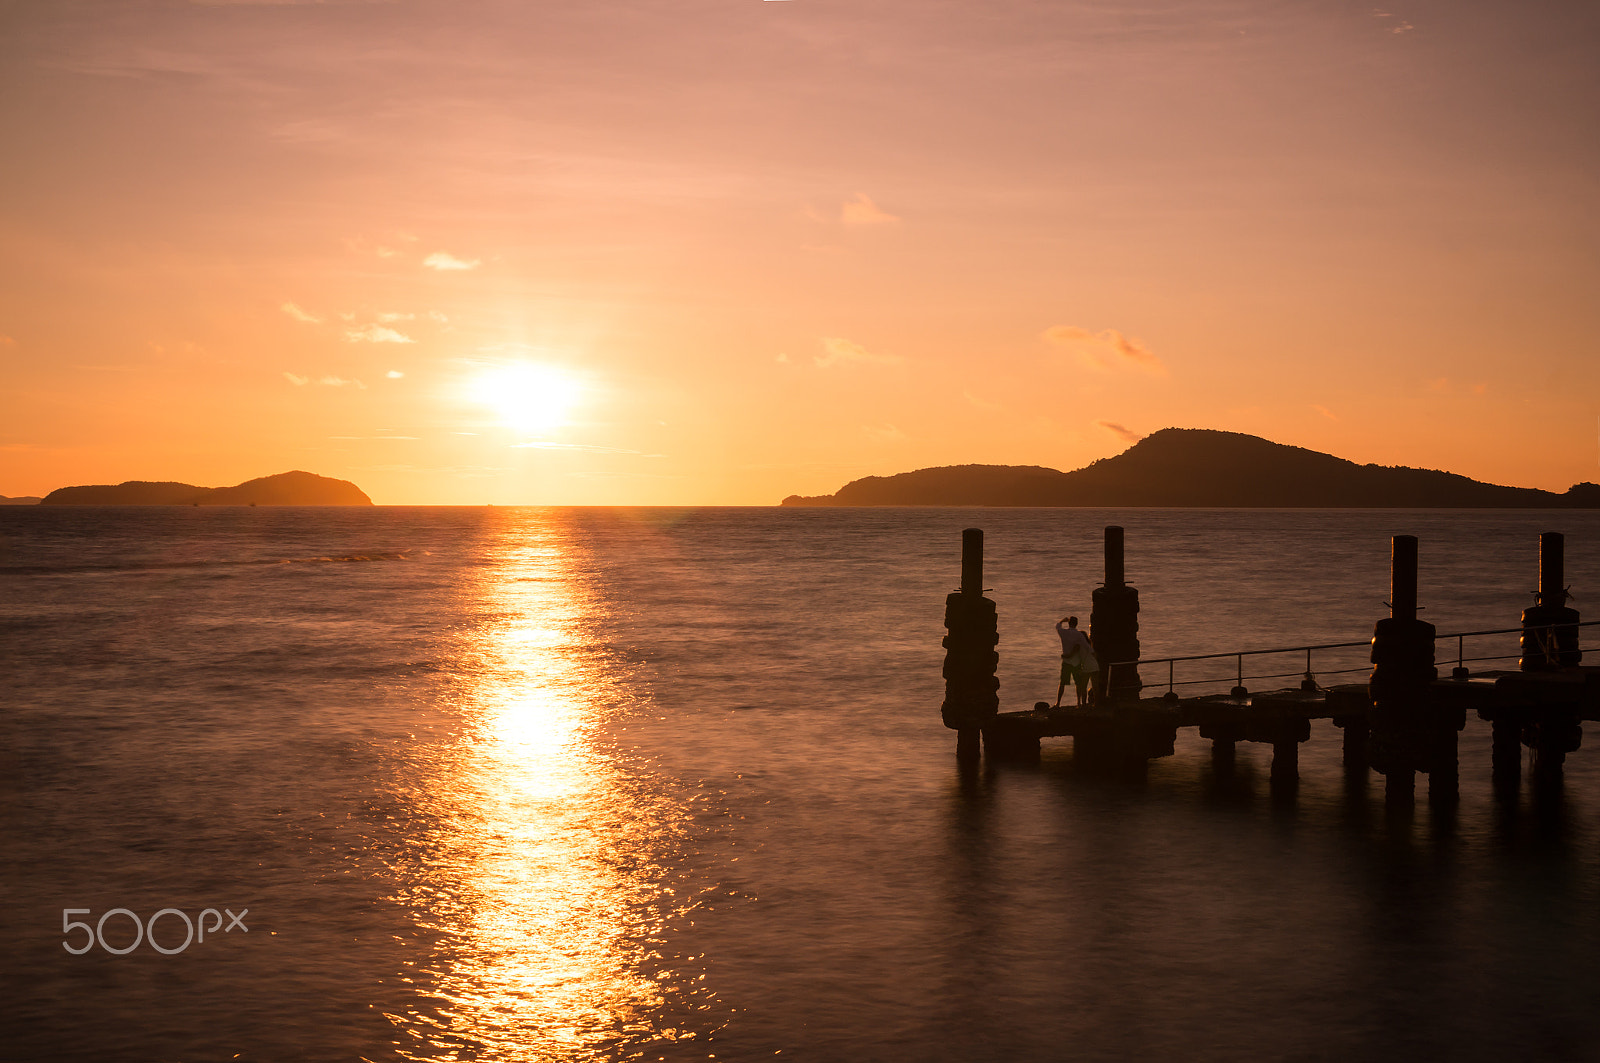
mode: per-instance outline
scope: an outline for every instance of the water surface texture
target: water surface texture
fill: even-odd
[[[0,898],[0,1021],[7,1058],[77,1060],[666,1060],[1553,1059],[1600,1057],[1600,770],[1589,748],[1570,756],[1563,792],[1497,804],[1488,788],[1488,725],[1468,720],[1458,810],[1386,817],[1380,781],[1346,787],[1335,728],[1315,723],[1292,804],[1268,797],[1269,748],[1241,744],[1236,777],[1219,779],[1192,731],[1138,783],[1075,768],[1070,740],[1047,740],[1042,764],[957,774],[953,734],[939,725],[942,597],[958,582],[960,528],[987,529],[989,592],[1000,606],[1002,709],[1020,709],[1055,693],[1057,617],[1088,612],[1106,523],[1127,527],[1128,580],[1140,589],[1146,657],[1365,638],[1385,609],[1389,535],[1421,538],[1423,616],[1445,631],[1514,625],[1536,584],[1538,532],[1564,530],[1575,606],[1599,620],[1600,514],[1577,512],[1030,510],[0,509]],[[125,955],[63,932],[63,909],[118,910],[249,913],[185,947],[182,917],[167,916]],[[1314,660],[1324,682],[1363,678],[1361,650]],[[113,950],[135,942],[132,918],[114,914],[100,928]],[[1515,652],[1505,636],[1467,641],[1467,656]],[[1291,677],[1256,685],[1294,685],[1303,654],[1272,666]]]

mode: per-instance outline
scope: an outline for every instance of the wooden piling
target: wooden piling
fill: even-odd
[[[1392,538],[1390,601],[1391,617],[1377,621],[1372,642],[1372,671],[1368,686],[1371,702],[1369,753],[1373,768],[1386,776],[1386,798],[1409,803],[1414,796],[1414,772],[1434,770],[1439,733],[1444,721],[1431,712],[1431,685],[1438,675],[1434,665],[1435,627],[1418,619],[1418,550],[1415,536],[1399,535]]]
[[[1536,605],[1522,612],[1521,658],[1518,666],[1523,671],[1551,670],[1581,664],[1579,641],[1579,612],[1566,606],[1567,596],[1564,580],[1564,536],[1556,531],[1540,534],[1539,579]]]
[[[1271,782],[1275,787],[1298,782],[1298,754],[1299,742],[1296,736],[1286,736],[1273,743],[1273,753],[1270,771]]]
[[[981,727],[998,713],[997,653],[994,648],[998,642],[996,606],[983,595],[983,530],[972,528],[962,531],[961,588],[946,597],[945,626],[948,632],[943,641],[947,652],[944,667],[946,694],[941,713],[945,726],[958,731],[957,757],[964,764],[976,763],[981,753]]]
[[[1126,584],[1124,560],[1124,529],[1119,526],[1106,526],[1104,542],[1105,583],[1093,591],[1089,639],[1102,668],[1099,696],[1109,702],[1137,699],[1143,686],[1136,667],[1130,663],[1139,658],[1138,621],[1139,602],[1137,589]]]
[[[1334,723],[1343,730],[1343,741],[1342,745],[1343,765],[1346,775],[1364,775],[1369,769],[1369,727],[1366,717],[1335,718]]]
[[[963,529],[960,594],[972,596],[981,596],[983,592],[983,563],[984,535],[981,528]]]
[[[1492,721],[1492,778],[1496,790],[1514,792],[1520,787],[1522,752],[1522,725],[1519,719],[1497,718]]]
[[[1391,587],[1391,614],[1393,618],[1405,621],[1414,621],[1417,615],[1418,595],[1418,542],[1415,536],[1397,535],[1392,538]]]

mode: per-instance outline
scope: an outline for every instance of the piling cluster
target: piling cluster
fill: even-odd
[[[1368,685],[1371,707],[1368,719],[1370,734],[1368,749],[1371,767],[1385,776],[1387,792],[1398,798],[1413,793],[1416,772],[1429,775],[1431,788],[1441,795],[1454,792],[1457,760],[1457,733],[1465,724],[1464,709],[1435,703],[1431,688],[1438,677],[1435,665],[1435,626],[1418,618],[1418,545],[1416,537],[1403,534],[1392,539],[1390,616],[1375,623],[1371,654],[1372,670]]]
[[[1119,526],[1107,526],[1104,539],[1105,579],[1103,585],[1093,589],[1089,639],[1102,668],[1103,688],[1097,695],[1112,702],[1138,698],[1142,685],[1136,665],[1140,652],[1138,633],[1139,598],[1137,589],[1126,584],[1124,558],[1124,529]]]
[[[941,711],[945,726],[958,731],[958,758],[969,761],[979,757],[981,732],[984,725],[998,713],[998,639],[996,603],[982,595],[983,534],[980,528],[963,531],[962,576],[960,589],[946,597],[944,624],[948,632],[942,641],[946,651],[943,673],[947,689]]]

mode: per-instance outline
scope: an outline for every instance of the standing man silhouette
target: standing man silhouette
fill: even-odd
[[[1067,616],[1058,621],[1055,626],[1062,644],[1062,661],[1060,679],[1055,707],[1059,709],[1064,691],[1069,680],[1075,682],[1078,706],[1084,705],[1090,675],[1098,669],[1098,663],[1088,638],[1077,628],[1078,618],[1074,616]]]

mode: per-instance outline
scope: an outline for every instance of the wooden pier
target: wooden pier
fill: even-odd
[[[1311,720],[1329,720],[1343,731],[1343,761],[1347,775],[1382,772],[1391,804],[1413,799],[1416,773],[1428,775],[1431,800],[1455,800],[1458,776],[1457,736],[1471,713],[1494,727],[1492,774],[1497,788],[1520,785],[1523,745],[1532,750],[1533,775],[1544,784],[1559,780],[1565,755],[1579,748],[1583,723],[1600,720],[1600,668],[1581,665],[1578,613],[1566,607],[1561,534],[1541,534],[1538,604],[1523,612],[1520,626],[1437,636],[1432,626],[1416,619],[1417,539],[1395,536],[1391,572],[1391,616],[1378,621],[1370,643],[1373,668],[1366,682],[1322,686],[1310,671],[1310,651],[1367,646],[1365,642],[1138,660],[1137,592],[1124,584],[1123,529],[1112,527],[1106,534],[1106,584],[1095,591],[1090,638],[1102,663],[1091,705],[1055,708],[1042,701],[1026,712],[998,712],[995,610],[982,595],[982,532],[971,528],[963,536],[962,588],[947,600],[944,722],[959,733],[958,758],[970,766],[982,755],[993,761],[1037,762],[1044,738],[1071,737],[1076,759],[1090,766],[1141,773],[1152,759],[1172,755],[1179,729],[1192,728],[1210,742],[1218,770],[1231,768],[1239,741],[1271,745],[1273,792],[1291,795],[1298,780],[1298,746],[1311,738]],[[1518,633],[1521,653],[1514,670],[1469,671],[1462,655],[1448,677],[1439,677],[1435,664],[1436,640]],[[1239,658],[1238,682],[1228,694],[1178,695],[1171,680],[1174,662],[1234,657]],[[1244,657],[1306,651],[1308,670],[1299,687],[1255,693],[1244,688]],[[1138,669],[1166,665],[1168,691],[1148,698]]]

